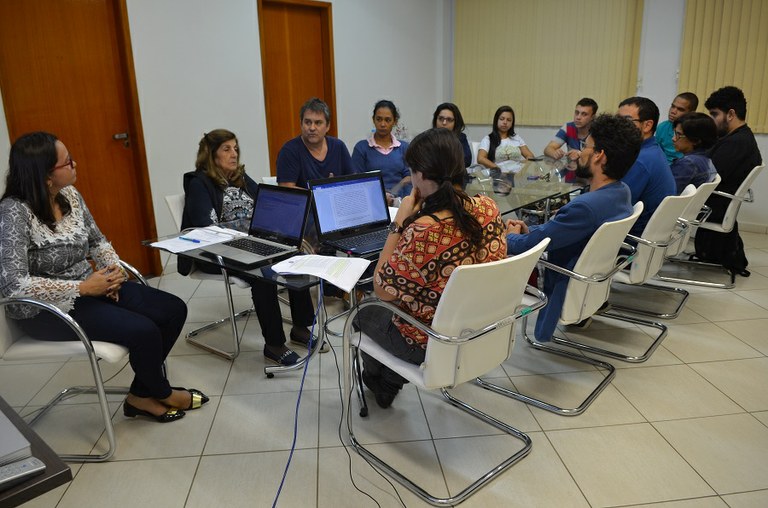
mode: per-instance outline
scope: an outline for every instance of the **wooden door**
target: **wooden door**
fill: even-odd
[[[330,135],[336,136],[335,95],[332,35],[332,16],[330,3],[307,0],[258,0],[263,76],[271,174],[275,176],[277,154],[284,143],[300,133],[299,111],[302,104],[311,97],[318,97],[327,103],[332,114]]]
[[[0,5],[0,83],[11,142],[26,132],[42,130],[52,132],[64,142],[78,166],[77,186],[101,230],[111,242],[120,256],[144,273],[160,273],[159,254],[140,244],[141,240],[154,237],[156,233],[134,79],[125,0],[1,0]]]

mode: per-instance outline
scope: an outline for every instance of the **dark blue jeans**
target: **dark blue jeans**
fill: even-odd
[[[408,362],[418,365],[424,361],[426,351],[419,346],[408,344],[392,321],[392,312],[381,307],[371,306],[362,309],[358,314],[355,321],[355,328],[360,330],[382,347],[397,357]],[[364,352],[361,352],[364,370],[371,376],[379,378],[381,385],[394,394],[401,389],[406,380],[401,376]],[[355,342],[353,337],[351,343]]]
[[[171,393],[171,387],[163,372],[162,365],[178,337],[186,320],[187,308],[184,301],[172,294],[133,282],[125,282],[120,289],[118,303],[106,297],[81,296],[76,299],[74,307],[69,313],[83,329],[91,340],[116,343],[129,349],[129,360],[135,375],[129,392],[140,397],[167,398]],[[43,340],[64,341],[78,339],[69,326],[49,312],[42,310],[36,317],[17,321],[20,328],[30,336]]]

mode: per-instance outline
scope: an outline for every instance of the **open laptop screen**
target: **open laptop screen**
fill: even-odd
[[[260,185],[254,204],[254,211],[250,227],[250,234],[255,237],[281,241],[283,243],[300,246],[308,207],[309,193],[305,191],[296,193],[293,189],[264,185]]]
[[[389,214],[380,173],[368,175],[355,175],[355,179],[312,183],[312,189],[319,230],[322,236],[337,231],[357,228],[362,226],[381,222],[386,225],[389,221]]]

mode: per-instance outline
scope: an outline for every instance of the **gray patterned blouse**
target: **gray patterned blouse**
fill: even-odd
[[[15,198],[7,198],[0,201],[0,294],[4,297],[32,297],[55,305],[65,312],[69,312],[74,306],[75,300],[79,295],[79,284],[94,271],[86,258],[90,256],[96,262],[97,270],[119,263],[119,257],[98,228],[81,195],[72,185],[60,191],[70,204],[72,211],[60,220],[53,231],[36,217],[27,204]],[[25,306],[7,306],[7,316],[17,319],[31,318],[40,312],[40,308]]]

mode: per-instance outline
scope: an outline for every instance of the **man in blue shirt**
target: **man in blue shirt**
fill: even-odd
[[[640,236],[650,218],[662,200],[669,195],[674,195],[676,189],[675,182],[668,163],[654,136],[659,117],[659,110],[653,101],[644,97],[630,97],[621,102],[619,106],[618,114],[633,122],[641,134],[643,140],[640,152],[634,164],[622,180],[630,189],[632,196],[632,204],[642,201],[644,205],[644,210],[630,231],[634,236]]]
[[[683,154],[676,150],[672,139],[674,132],[674,122],[687,113],[696,111],[699,101],[697,96],[691,92],[685,92],[676,96],[671,105],[668,114],[668,121],[662,122],[658,127],[655,133],[655,137],[659,145],[663,151],[670,166],[674,160],[681,158]]]
[[[549,237],[548,260],[556,265],[572,269],[594,232],[605,222],[618,220],[628,217],[633,211],[628,186],[621,181],[637,158],[642,141],[639,132],[628,120],[617,115],[603,114],[593,121],[590,134],[586,139],[579,158],[576,173],[580,178],[591,178],[590,191],[577,197],[561,208],[551,220],[541,225],[533,226],[529,229],[523,221],[511,220],[507,222],[507,244],[508,254],[519,254],[534,246],[543,239]],[[569,277],[547,270],[544,281],[544,291],[550,301],[538,314],[534,335],[538,342],[550,341],[561,312]]]
[[[279,185],[290,186],[306,187],[309,180],[349,174],[353,173],[350,154],[345,144],[338,139],[327,135],[330,125],[330,111],[326,103],[317,98],[310,98],[300,109],[301,135],[285,143],[278,154],[277,163],[277,180]]]

